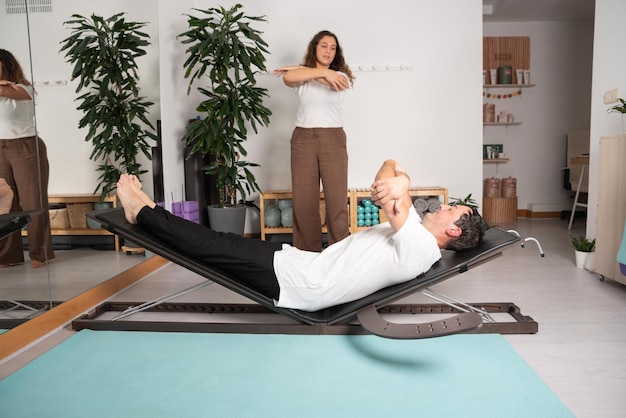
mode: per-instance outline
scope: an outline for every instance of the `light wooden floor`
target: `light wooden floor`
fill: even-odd
[[[542,259],[535,243],[529,240],[524,247],[517,246],[506,251],[502,257],[439,284],[434,289],[463,302],[512,302],[521,308],[523,314],[530,316],[539,323],[539,333],[532,335],[507,335],[506,339],[572,411],[579,418],[626,417],[626,287],[610,280],[601,281],[596,274],[576,268],[567,230],[567,221],[555,219],[545,220],[523,220],[501,227],[517,230],[523,238],[533,237],[538,239],[545,254]],[[150,300],[185,288],[204,279],[171,263],[112,299],[118,301]],[[39,344],[8,362],[0,366],[1,379],[73,333],[70,329],[62,329]],[[210,301],[229,302],[245,301],[244,298],[216,285],[212,285],[176,300],[204,302]],[[418,294],[405,298],[407,302],[422,303],[433,302]],[[584,225],[578,219],[570,233],[584,235]],[[65,261],[81,272],[81,257]],[[67,281],[77,281],[68,276]]]

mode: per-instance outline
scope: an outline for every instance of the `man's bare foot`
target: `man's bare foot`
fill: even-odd
[[[133,190],[142,200],[145,204],[151,207],[154,207],[154,202],[142,189],[142,185],[138,178],[134,175],[128,175],[130,182],[130,184]]]
[[[136,175],[129,175],[131,182],[132,185],[137,189],[142,189],[142,185],[140,181]]]
[[[137,215],[142,208],[147,205],[153,208],[155,204],[152,201],[152,206],[144,201],[135,191],[132,185],[132,181],[129,175],[123,174],[120,178],[117,184],[117,193],[124,210],[126,220],[131,224],[137,224]]]
[[[0,215],[9,213],[12,204],[14,193],[13,191],[4,178],[0,178]]]
[[[31,260],[31,267],[34,268],[40,268],[45,266],[46,265],[45,261],[33,260]]]

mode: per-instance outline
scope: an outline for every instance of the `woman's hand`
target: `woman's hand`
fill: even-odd
[[[16,83],[6,80],[0,80],[0,96],[5,97],[16,100],[31,100],[30,95],[20,86]]]
[[[324,75],[324,79],[330,87],[337,91],[343,91],[349,88],[349,82],[346,77],[333,70],[327,69]]]
[[[6,86],[11,87],[16,90],[19,90],[19,86],[15,83],[7,80],[0,80],[0,86]]]

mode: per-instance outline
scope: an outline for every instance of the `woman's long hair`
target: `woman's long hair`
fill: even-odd
[[[8,51],[0,48],[0,62],[2,62],[2,79],[19,84],[30,85],[30,82],[26,78],[20,64],[14,56]]]
[[[355,78],[352,73],[349,67],[345,62],[342,49],[336,35],[331,32],[326,30],[322,30],[313,37],[308,46],[304,59],[303,65],[310,68],[316,68],[316,49],[319,42],[324,36],[329,36],[334,38],[337,46],[334,59],[330,65],[329,68],[333,70],[342,72],[347,75],[352,84]]]

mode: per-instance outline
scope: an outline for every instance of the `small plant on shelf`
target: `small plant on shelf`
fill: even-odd
[[[570,235],[571,242],[576,251],[587,252],[593,252],[595,248],[595,244],[596,240],[589,240],[584,236],[578,236]]]
[[[472,198],[472,194],[471,193],[466,196],[466,197],[462,199],[458,198],[450,198],[452,199],[449,204],[452,206],[462,205],[470,207],[473,211],[477,211],[478,209],[478,203]]]

